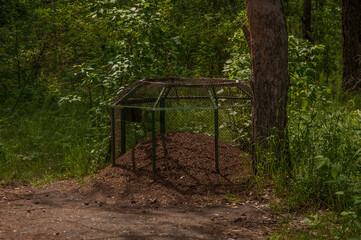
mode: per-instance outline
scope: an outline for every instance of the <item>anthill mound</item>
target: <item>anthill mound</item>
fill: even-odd
[[[219,141],[219,161],[220,173],[216,173],[215,168],[215,153],[214,138],[200,133],[184,132],[169,132],[156,136],[156,144],[157,172],[153,174],[152,165],[152,141],[150,140],[140,143],[116,160],[116,167],[109,166],[96,175],[92,181],[92,188],[89,194],[94,194],[112,196],[128,203],[149,203],[153,204],[157,203],[166,204],[189,203],[191,204],[209,202],[218,202],[224,200],[225,194],[234,192],[238,193],[242,191],[245,177],[249,175],[250,171],[250,161],[245,152],[222,141]]]

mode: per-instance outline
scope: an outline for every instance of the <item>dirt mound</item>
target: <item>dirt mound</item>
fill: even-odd
[[[250,160],[246,153],[222,141],[219,141],[219,163],[221,174],[215,173],[215,163],[214,138],[203,134],[187,132],[168,132],[156,137],[157,174],[154,174],[152,170],[152,144],[151,140],[146,141],[137,145],[122,156],[116,160],[116,167],[110,166],[98,173],[92,181],[92,188],[88,194],[106,195],[114,197],[122,201],[133,203],[153,204],[157,203],[168,204],[174,204],[187,202],[191,204],[197,203],[201,204],[210,201],[214,203],[224,200],[225,194],[231,192],[240,192],[244,183],[244,177],[250,173]]]
[[[275,229],[279,229],[277,216],[271,213],[268,202],[268,196],[254,198],[250,192],[245,197],[242,193],[248,178],[249,170],[249,158],[242,156],[243,152],[223,142],[219,142],[221,175],[214,172],[214,139],[203,134],[171,132],[157,137],[157,146],[158,170],[155,175],[152,170],[152,153],[150,141],[143,142],[117,160],[118,166],[104,169],[91,179],[85,179],[86,183],[91,180],[90,184],[79,183],[75,179],[52,183],[38,187],[34,187],[26,185],[0,186],[0,239],[79,239],[79,235],[83,239],[263,239]],[[231,200],[238,200],[231,203],[225,202],[225,196],[229,196]]]

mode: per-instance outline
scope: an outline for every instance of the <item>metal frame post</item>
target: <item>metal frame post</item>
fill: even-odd
[[[112,106],[111,109],[111,148],[112,162],[112,166],[115,166],[115,162],[116,158],[115,153],[116,155],[115,150],[115,121],[114,117],[115,118],[114,110],[115,112],[115,110]]]
[[[166,131],[165,128],[165,112],[164,110],[160,110],[160,133],[164,133]],[[160,107],[161,109],[164,108],[165,105],[164,100],[161,100],[160,103]]]
[[[218,173],[220,172],[219,165],[219,148],[218,144],[219,134],[219,128],[218,109],[215,109],[214,112],[214,116],[215,134],[215,164],[216,172]]]
[[[219,164],[219,148],[218,144],[219,134],[219,125],[218,106],[218,100],[217,95],[215,91],[214,86],[206,88],[208,91],[212,102],[214,106],[214,118],[215,136],[215,168],[217,173],[220,173]]]
[[[125,112],[125,108],[121,108],[121,118],[120,122],[121,126],[121,155],[123,155],[126,151],[126,129]]]
[[[153,167],[153,171],[155,174],[156,170],[156,138],[155,134],[156,136],[155,129],[155,112],[153,109],[151,113],[152,117],[152,153],[153,163],[152,161]]]

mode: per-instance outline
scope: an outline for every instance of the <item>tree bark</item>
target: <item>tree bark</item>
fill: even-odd
[[[251,53],[251,48],[250,37],[250,33],[247,26],[245,25],[243,25],[242,28],[244,35],[246,39],[247,44],[249,52]]]
[[[251,51],[251,64],[252,68],[251,85],[253,92],[253,107],[252,111],[253,119],[253,138],[255,146],[254,151],[254,168],[258,162],[257,153],[267,150],[270,147],[267,141],[268,136],[275,135],[277,139],[277,148],[280,158],[283,153],[288,153],[286,128],[287,122],[287,93],[289,86],[288,67],[288,41],[286,21],[284,12],[281,0],[246,0],[246,5],[248,18],[250,29]]]
[[[312,41],[310,34],[311,34],[311,14],[312,0],[304,0],[303,9],[302,26],[303,24],[303,38],[309,41]]]
[[[343,73],[342,86],[344,90],[348,91],[357,90],[361,89],[361,27],[361,0],[343,0],[342,13],[343,40]]]

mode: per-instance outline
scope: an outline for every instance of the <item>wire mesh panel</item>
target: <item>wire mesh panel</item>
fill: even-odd
[[[239,148],[246,152],[251,152],[251,92],[249,86],[243,82],[224,79],[193,79],[168,78],[164,79],[146,79],[132,84],[121,92],[117,97],[112,106],[112,145],[113,165],[115,160],[127,151],[142,142],[151,139],[152,143],[151,155],[153,156],[153,170],[156,171],[156,136],[166,132],[195,132],[214,137],[214,157],[217,172],[219,171],[218,158],[218,141],[221,140]]]

